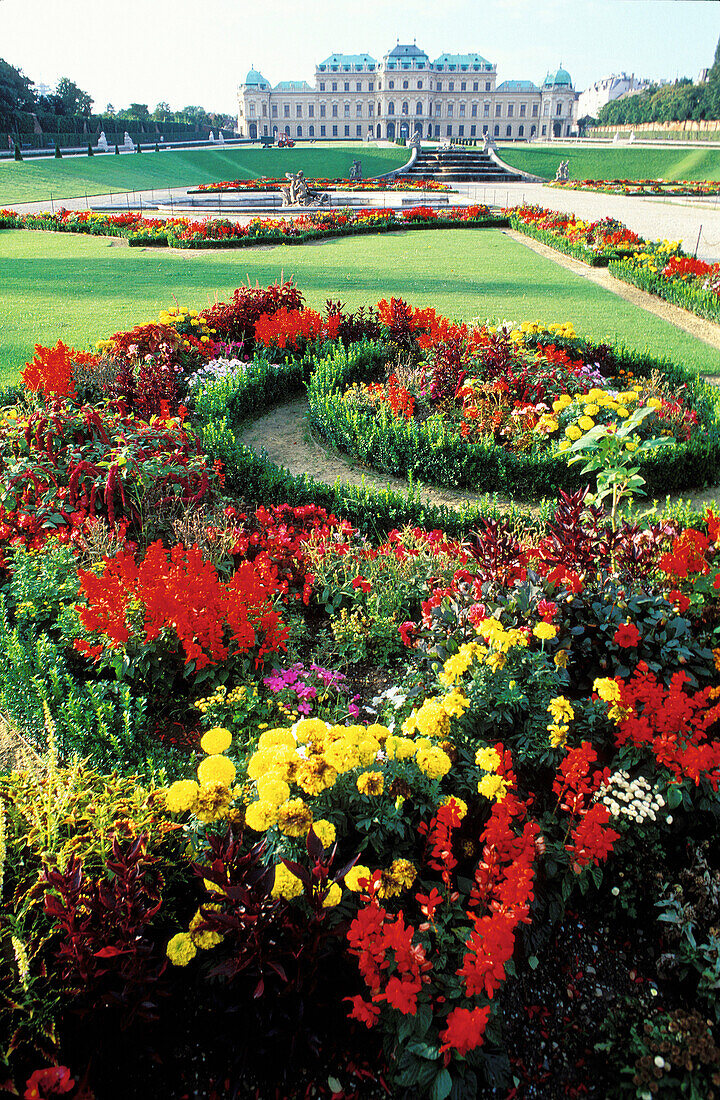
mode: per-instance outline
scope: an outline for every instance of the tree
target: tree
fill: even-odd
[[[111,117],[115,116],[115,109],[112,103],[107,103],[105,110],[105,115]]]
[[[8,126],[12,127],[21,112],[33,109],[36,103],[36,97],[32,87],[32,81],[23,75],[21,70],[0,59],[0,117],[4,117]]]
[[[134,118],[140,120],[148,120],[150,116],[149,115],[148,104],[135,103],[131,103],[128,109],[129,115]]]
[[[156,106],[152,114],[153,121],[167,121],[172,114],[171,108],[167,102],[161,101]]]
[[[66,77],[62,77],[57,84],[56,93],[63,106],[63,113],[70,116],[77,115],[90,115],[93,101],[89,94],[83,91],[72,81]]]

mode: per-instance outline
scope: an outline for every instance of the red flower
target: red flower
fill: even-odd
[[[372,588],[372,582],[361,577],[356,577],[352,582],[352,586],[355,590],[360,589],[364,592],[369,592]]]
[[[619,627],[614,636],[613,640],[619,647],[626,648],[636,647],[640,640],[641,635],[634,624],[627,622]]]
[[[448,1016],[445,1030],[440,1033],[439,1037],[442,1041],[440,1048],[441,1053],[453,1049],[463,1056],[483,1043],[490,1012],[490,1006],[485,1006],[470,1010],[459,1007],[454,1009]]]
[[[45,1100],[46,1097],[67,1093],[74,1087],[75,1081],[70,1076],[70,1070],[64,1066],[57,1066],[35,1071],[26,1082],[26,1089],[23,1095],[25,1100]]]
[[[373,1027],[381,1011],[380,1007],[364,1000],[361,996],[357,996],[345,998],[352,1006],[350,1013],[350,1017],[354,1018],[365,1024],[368,1029]]]
[[[689,608],[691,600],[688,596],[676,589],[674,589],[667,593],[666,598],[668,602],[676,606],[679,611],[683,613]],[[718,581],[719,573],[715,580],[714,588],[720,587]]]

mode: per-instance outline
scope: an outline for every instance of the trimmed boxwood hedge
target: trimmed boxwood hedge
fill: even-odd
[[[609,273],[616,278],[663,299],[672,304],[685,309],[714,323],[720,323],[720,298],[714,290],[700,288],[692,282],[687,282],[683,279],[667,279],[661,275],[636,266],[626,259],[612,261],[609,266]]]

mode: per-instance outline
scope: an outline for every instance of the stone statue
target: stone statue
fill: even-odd
[[[416,129],[411,140],[409,144],[410,148],[416,148],[420,152],[422,136],[420,130]]]
[[[98,147],[101,151],[106,152],[108,151],[108,144],[105,133],[104,131],[101,131],[98,141]]]
[[[127,149],[134,150],[135,146],[128,132],[124,132],[124,137],[123,146]]]
[[[209,139],[208,139],[210,143],[214,143],[215,141],[214,135],[212,129],[209,133]]]
[[[555,182],[566,182],[569,178],[569,161],[561,161],[556,172]]]
[[[220,130],[219,133],[218,140],[220,144],[224,144],[225,142],[224,136],[222,130]]]
[[[330,205],[330,196],[327,192],[323,193],[309,189],[303,170],[300,170],[296,173],[286,172],[285,177],[289,182],[289,186],[281,188],[282,206],[309,206]]]
[[[361,181],[363,177],[362,174],[361,161],[356,159],[352,163],[349,173],[349,179]]]

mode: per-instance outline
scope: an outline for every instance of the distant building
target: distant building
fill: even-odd
[[[282,81],[274,86],[258,71],[252,68],[238,89],[238,133],[252,139],[280,134],[302,139],[409,139],[418,129],[424,139],[482,138],[485,133],[498,140],[559,139],[575,133],[576,95],[569,72],[561,68],[547,75],[541,87],[528,80],[508,80],[496,86],[497,66],[477,53],[443,54],[433,61],[418,46],[398,44],[378,62],[368,54],[333,54],[317,65],[313,87],[305,81]]]
[[[650,86],[650,81],[636,80],[633,74],[621,74],[608,76],[597,81],[591,87],[580,93],[577,103],[577,118],[581,119],[587,116],[596,118],[600,110],[604,105],[629,93],[639,93]]]

